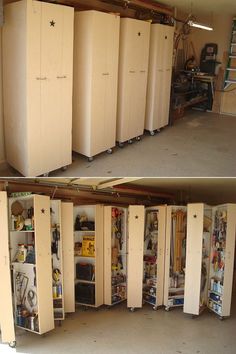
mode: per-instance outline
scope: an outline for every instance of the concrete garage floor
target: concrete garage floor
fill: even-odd
[[[20,330],[18,331],[17,340],[18,345],[16,350],[10,348],[6,345],[0,344],[0,352],[3,354],[16,352],[21,354],[26,353],[39,354],[43,353],[58,354],[64,353],[101,354],[193,354],[235,354],[236,342],[235,327],[236,329],[236,305],[234,307],[232,316],[224,321],[220,321],[214,314],[206,311],[199,317],[194,319],[183,313],[181,308],[177,308],[167,312],[161,309],[155,312],[151,307],[146,305],[141,309],[137,310],[133,313],[128,311],[125,304],[121,304],[116,307],[109,309],[103,307],[97,310],[93,309],[84,310],[80,308],[75,314],[68,315],[62,326],[42,337]]]
[[[122,149],[116,147],[112,155],[103,153],[95,157],[93,162],[88,162],[86,157],[74,153],[74,160],[72,165],[68,167],[67,171],[63,172],[59,170],[50,173],[50,176],[75,176],[87,177],[98,176],[123,176],[139,176],[143,177],[147,176],[166,177],[185,176],[218,177],[216,176],[232,177],[236,176],[236,165],[235,161],[236,147],[236,117],[196,111],[189,111],[184,118],[176,121],[174,126],[165,128],[153,137],[146,133],[140,142],[135,142],[131,145],[127,145]],[[0,171],[0,176],[19,176],[19,173],[9,167]]]

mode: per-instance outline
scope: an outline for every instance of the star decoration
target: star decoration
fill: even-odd
[[[195,213],[194,218],[197,218],[197,215]]]
[[[141,36],[141,32],[138,32],[138,36]]]
[[[136,214],[135,219],[138,219],[138,216]]]
[[[50,22],[50,26],[54,27],[55,25],[55,21],[51,20]]]
[[[41,209],[41,213],[44,214],[45,214],[45,209],[43,209],[45,208]]]

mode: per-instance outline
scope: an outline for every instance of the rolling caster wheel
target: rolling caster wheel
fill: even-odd
[[[68,168],[68,166],[63,166],[61,169],[62,171],[66,171]]]
[[[196,319],[197,317],[197,315],[192,315],[191,317],[192,319]]]
[[[139,135],[137,138],[136,136],[136,141],[140,141],[141,139],[141,137]]]
[[[220,316],[219,319],[221,321],[225,320],[224,319],[224,317]]]
[[[93,161],[93,157],[89,157],[88,160],[88,162],[92,162]]]
[[[109,154],[112,154],[113,150],[111,148],[107,150],[108,155]]]
[[[165,307],[165,311],[169,312],[170,310],[170,308],[169,307]]]
[[[154,131],[150,131],[150,135],[153,136],[155,135],[155,132]]]
[[[129,311],[134,312],[135,310],[135,308],[133,307],[129,309],[131,310]]]
[[[121,149],[122,148],[124,147],[124,143],[119,142],[118,145]]]
[[[16,341],[11,342],[9,343],[9,347],[14,348],[16,348]]]
[[[157,133],[160,133],[161,131],[161,129],[157,129]]]
[[[128,139],[128,144],[132,144],[133,142],[133,140],[131,138],[129,141]]]
[[[153,310],[156,311],[157,311],[158,307],[157,309],[157,306],[153,306]]]
[[[49,177],[49,173],[45,173],[44,172],[43,177]]]

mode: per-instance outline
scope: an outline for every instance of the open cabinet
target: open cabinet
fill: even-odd
[[[114,206],[105,206],[104,209],[104,304],[111,306],[126,300],[127,296],[126,282],[127,274],[127,218],[128,210],[125,208]]]
[[[165,270],[164,293],[164,304],[167,311],[172,307],[183,306],[184,302],[185,269],[186,255],[186,251],[187,207],[183,206],[167,206],[166,221],[166,235],[165,258]]]
[[[194,315],[199,315],[207,305],[208,299],[208,290],[209,268],[211,236],[212,222],[212,209],[211,207],[201,203],[188,204],[187,209],[187,239],[186,260],[185,283],[185,291],[184,312]]]
[[[10,347],[15,347],[16,344],[13,311],[12,296],[11,277],[9,251],[8,226],[8,207],[7,192],[0,192],[0,241],[1,245],[0,250],[0,259],[1,281],[1,291],[0,314],[1,339],[3,343],[9,343]]]
[[[142,306],[143,268],[143,254],[144,244],[143,240],[144,230],[144,223],[145,213],[144,206],[138,205],[129,206],[128,213],[128,238],[127,273],[127,306],[132,312],[136,308],[141,308]]]
[[[144,247],[143,264],[144,268],[143,275],[143,301],[153,306],[153,309],[156,310],[159,306],[163,305],[164,274],[165,243],[166,210],[166,206],[155,206],[153,207],[146,208],[145,213]]]
[[[16,326],[31,332],[42,334],[54,329],[53,301],[52,294],[52,285],[51,274],[52,270],[51,253],[50,224],[50,200],[48,196],[34,195],[30,195],[22,197],[9,198],[10,252],[10,256],[12,271],[14,313],[14,317]]]
[[[231,301],[232,295],[233,273],[236,221],[236,204],[226,204],[210,208],[202,204],[192,204],[188,206],[188,216],[190,219],[188,222],[188,249],[186,263],[187,268],[185,289],[186,303],[183,311],[197,316],[206,307],[218,315],[220,319],[230,316]],[[192,282],[193,276],[196,281]],[[195,248],[192,247],[195,242]]]
[[[74,248],[75,270],[75,298],[76,304],[94,307],[100,307],[103,303],[103,206],[98,204],[99,205],[92,205],[74,206]]]
[[[53,294],[54,321],[60,321],[65,319],[64,300],[64,278],[63,269],[64,271],[63,262],[63,253],[62,249],[63,241],[62,227],[61,204],[61,200],[51,200],[50,203],[51,225],[51,245],[52,267],[52,274]]]
[[[67,313],[75,312],[75,300],[74,281],[75,277],[74,256],[74,243],[73,220],[73,203],[66,202],[62,202],[61,205],[62,233],[63,237],[62,239],[63,259],[63,272],[64,276],[63,278],[64,288],[63,286],[64,292],[64,312]]]

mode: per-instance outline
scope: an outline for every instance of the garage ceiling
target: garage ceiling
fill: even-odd
[[[158,2],[164,4],[176,7],[178,9],[179,9],[184,12],[189,13],[191,12],[191,6],[193,14],[200,14],[198,13],[205,14],[211,16],[212,12],[214,14],[220,14],[225,13],[233,15],[236,15],[236,1],[234,0],[163,0],[158,1]]]

